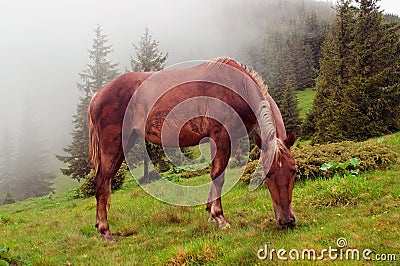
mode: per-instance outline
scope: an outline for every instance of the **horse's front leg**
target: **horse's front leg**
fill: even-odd
[[[230,226],[228,222],[226,220],[224,216],[223,211],[221,199],[221,192],[224,181],[224,173],[222,173],[217,179],[212,181],[210,189],[209,196],[206,206],[206,210],[207,210],[210,216],[209,221],[212,222],[218,222],[219,227],[222,228],[228,227]]]
[[[213,137],[214,143],[211,142],[211,151],[213,156],[215,154],[214,158],[212,162],[211,173],[211,178],[212,180],[208,200],[206,205],[206,209],[210,215],[209,221],[217,221],[220,228],[224,228],[229,227],[229,223],[226,220],[223,214],[223,210],[222,206],[221,197],[222,187],[224,183],[224,173],[227,166],[231,150],[230,146],[229,136],[225,130]]]

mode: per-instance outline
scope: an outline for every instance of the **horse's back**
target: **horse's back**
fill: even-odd
[[[90,102],[89,109],[89,114],[94,122],[103,123],[108,124],[106,123],[122,124],[124,113],[132,96],[136,90],[152,73],[133,72],[129,72],[118,77],[98,90],[93,96]]]

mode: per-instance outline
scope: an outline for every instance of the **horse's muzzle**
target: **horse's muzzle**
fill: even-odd
[[[288,221],[284,222],[283,223],[281,219],[280,218],[278,222],[280,227],[285,229],[287,228],[291,228],[295,227],[296,223],[296,220],[294,216],[292,216]]]

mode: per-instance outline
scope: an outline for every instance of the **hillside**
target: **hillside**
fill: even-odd
[[[165,204],[149,196],[131,179],[124,185],[123,189],[113,194],[110,218],[111,228],[116,237],[117,243],[109,244],[102,241],[94,228],[95,218],[95,198],[74,199],[72,190],[67,194],[38,198],[0,207],[0,265],[175,265],[221,265],[238,264],[245,265],[272,264],[279,260],[274,252],[272,263],[268,258],[262,261],[257,257],[257,253],[267,245],[270,250],[283,248],[289,250],[315,249],[318,254],[325,248],[337,248],[337,238],[344,237],[347,241],[349,248],[362,250],[367,249],[374,250],[372,255],[375,259],[377,254],[395,254],[399,260],[400,216],[400,165],[396,164],[390,170],[365,173],[358,177],[297,182],[293,194],[293,206],[297,216],[298,224],[293,230],[281,230],[276,226],[269,193],[267,187],[262,187],[251,193],[246,185],[239,183],[223,197],[224,208],[227,219],[231,222],[232,228],[220,231],[214,223],[208,223],[204,206],[192,207],[178,207]],[[385,141],[393,145],[400,145],[400,134],[385,137]],[[365,265],[365,260],[351,261],[356,265]],[[347,261],[338,259],[337,265],[347,265]],[[209,179],[206,175],[198,178],[194,182]],[[323,261],[331,261],[326,253]],[[294,260],[289,260],[288,264],[298,264]]]

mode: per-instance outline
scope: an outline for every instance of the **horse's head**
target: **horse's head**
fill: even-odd
[[[295,174],[296,168],[294,159],[290,151],[290,147],[294,144],[296,137],[295,133],[293,132],[284,140],[277,139],[277,144],[274,159],[268,173],[266,175],[266,182],[270,192],[272,200],[276,219],[279,225],[283,228],[295,227],[295,216],[291,206],[292,198],[292,192],[294,185]],[[262,152],[262,156],[266,156],[266,152]],[[263,160],[266,158],[260,158]]]

